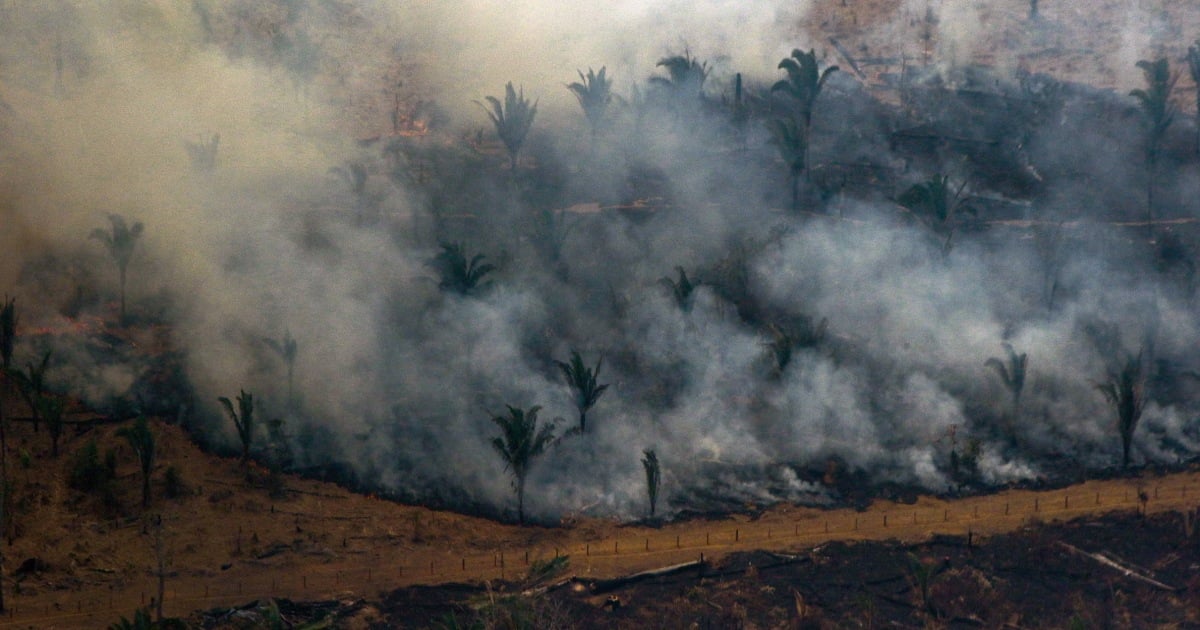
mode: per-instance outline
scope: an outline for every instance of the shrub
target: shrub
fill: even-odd
[[[166,470],[164,474],[164,494],[167,498],[174,499],[185,495],[187,491],[187,487],[178,468],[172,464]]]

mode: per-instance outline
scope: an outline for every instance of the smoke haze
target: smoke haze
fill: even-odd
[[[1182,254],[1147,245],[1144,228],[1113,225],[1144,218],[1145,178],[1137,103],[1123,94],[1143,84],[1134,62],[1166,54],[1180,68],[1188,8],[1116,11],[1122,35],[1066,77],[1030,74],[1039,54],[1098,26],[1052,2],[1008,57],[997,58],[994,31],[1022,27],[1027,3],[906,2],[871,24],[865,8],[829,9],[807,2],[496,2],[198,1],[5,3],[0,11],[0,289],[17,298],[26,333],[115,316],[116,268],[92,233],[114,212],[146,225],[128,272],[135,342],[98,344],[79,335],[24,335],[21,365],[47,344],[56,351],[51,376],[58,388],[107,410],[122,401],[185,421],[210,443],[227,447],[236,440],[215,399],[254,391],[263,418],[284,420],[282,442],[295,469],[339,469],[371,489],[500,514],[512,507],[510,482],[490,443],[503,405],[543,407],[543,422],[560,418],[559,435],[577,423],[573,398],[555,364],[577,349],[611,387],[589,413],[588,433],[565,437],[531,469],[526,511],[545,520],[580,511],[636,518],[646,509],[641,450],[657,449],[669,510],[784,500],[828,502],[846,490],[827,475],[943,491],[1119,465],[1116,415],[1096,388],[1130,354],[1144,353],[1151,399],[1134,439],[1135,462],[1170,464],[1192,458],[1199,447],[1193,380],[1196,333],[1190,224],[1166,228]],[[805,213],[791,213],[788,174],[763,123],[788,105],[767,89],[784,75],[775,66],[795,48],[816,50],[821,66],[840,65],[820,96],[813,122],[813,183],[805,183]],[[1192,220],[1200,179],[1187,139],[1195,134],[1189,102],[1167,135],[1156,194],[1158,217]],[[947,242],[891,199],[934,174],[947,174],[976,210]],[[510,80],[540,106],[515,176],[479,102]],[[496,265],[491,288],[470,296],[442,290],[431,259],[454,241]],[[604,65],[621,98],[594,146],[567,83]],[[709,64],[704,98],[689,100],[648,78],[669,76],[656,62],[679,53]],[[1029,375],[1015,419],[1001,378],[984,361],[1009,359],[1002,342],[1029,356]],[[850,55],[895,58],[860,79],[828,43],[830,33],[863,42]],[[152,387],[157,342],[177,349],[179,380],[167,393]],[[283,360],[265,341],[287,334],[299,343],[291,401]],[[743,73],[752,118],[743,130],[732,122],[734,73]],[[678,266],[701,285],[682,306],[663,282]],[[930,149],[912,147],[911,129],[958,138]],[[1018,105],[981,108],[955,90],[985,92]],[[978,469],[967,475],[951,462],[972,448]],[[211,169],[193,156],[219,133]],[[896,89],[902,65],[912,70],[907,95]]]

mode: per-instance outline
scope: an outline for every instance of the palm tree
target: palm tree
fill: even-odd
[[[287,399],[289,407],[294,404],[294,367],[298,349],[297,341],[291,336],[289,330],[285,330],[283,337],[278,340],[271,338],[263,338],[263,342],[269,347],[284,361],[287,371]]]
[[[492,446],[505,462],[507,470],[512,473],[514,481],[513,485],[517,496],[519,522],[524,525],[524,513],[523,508],[526,478],[532,461],[543,453],[552,443],[555,426],[553,422],[538,427],[537,415],[542,407],[536,405],[526,410],[506,405],[509,414],[496,416],[491,419],[501,430],[501,435],[492,439]]]
[[[1129,94],[1137,99],[1142,112],[1146,130],[1146,139],[1145,154],[1147,174],[1147,230],[1152,240],[1153,236],[1154,208],[1154,182],[1161,141],[1176,112],[1176,108],[1170,100],[1170,95],[1179,74],[1170,72],[1167,58],[1161,58],[1155,61],[1140,60],[1136,64],[1143,72],[1147,88],[1132,90]]]
[[[811,135],[812,117],[816,101],[829,77],[839,70],[839,66],[830,66],[821,72],[813,50],[806,53],[798,49],[794,49],[789,57],[782,59],[776,68],[786,70],[787,78],[777,81],[771,88],[771,92],[785,94],[793,103],[794,110],[793,118],[798,118],[803,134],[796,134],[804,140],[802,144],[804,155],[799,168],[804,169],[809,165],[808,152]]]
[[[10,366],[15,343],[17,318],[15,307],[15,297],[10,299],[6,297],[0,308],[0,367],[7,371]]]
[[[678,96],[692,96],[699,97],[709,73],[707,63],[691,57],[689,52],[685,50],[684,55],[674,55],[660,59],[655,65],[666,69],[669,77],[651,77],[650,82],[666,87]]]
[[[791,207],[793,211],[799,210],[800,186],[800,179],[806,168],[808,140],[806,129],[791,117],[767,120],[766,124],[771,134],[771,141],[777,148],[781,157],[789,170],[791,186]]]
[[[689,279],[685,270],[681,265],[675,268],[678,275],[678,282],[668,276],[661,278],[660,282],[669,289],[673,298],[680,310],[687,312],[691,310],[693,303],[693,296],[696,289],[700,283],[694,283]]]
[[[117,431],[117,435],[125,438],[139,460],[142,482],[142,508],[148,507],[150,496],[150,479],[153,468],[155,456],[155,437],[148,425],[147,419],[143,416],[138,418],[133,427],[124,427]]]
[[[943,255],[948,255],[952,245],[952,238],[957,225],[957,218],[960,213],[974,211],[962,200],[962,192],[966,185],[965,181],[955,189],[951,185],[948,177],[943,175],[934,175],[930,179],[913,185],[897,198],[897,202],[911,212],[937,235],[945,238],[942,248]]]
[[[239,415],[228,397],[218,397],[219,401],[233,422],[242,446],[241,460],[243,467],[248,468],[251,448],[255,428],[254,419],[254,403],[252,394],[241,390],[237,399]]]
[[[993,369],[999,376],[1005,388],[1009,391],[1011,399],[1009,435],[1012,436],[1019,418],[1020,400],[1027,374],[1027,353],[1017,354],[1010,343],[1004,343],[1003,346],[1008,355],[1007,363],[998,358],[994,357],[987,359],[985,366]]]
[[[1196,110],[1197,143],[1196,147],[1197,153],[1200,154],[1200,40],[1197,40],[1196,44],[1188,48],[1188,59],[1190,74],[1195,85],[1197,101]]]
[[[51,456],[57,458],[59,453],[58,447],[62,432],[65,407],[63,399],[49,394],[42,394],[37,400],[37,414],[45,422],[51,441]]]
[[[1095,385],[1117,412],[1118,430],[1122,443],[1122,467],[1127,468],[1129,464],[1132,437],[1141,416],[1145,401],[1145,379],[1143,374],[1142,353],[1135,356],[1128,356],[1121,370],[1115,375],[1110,374],[1109,381]]]
[[[518,154],[529,131],[537,111],[537,102],[531,103],[523,96],[523,86],[519,91],[515,91],[510,81],[505,88],[505,99],[503,104],[495,97],[486,95],[485,100],[489,103],[490,108],[477,101],[492,121],[498,136],[505,146],[510,156],[510,169],[515,174]]]
[[[442,250],[434,259],[431,264],[441,275],[439,288],[467,295],[487,288],[492,282],[483,282],[484,277],[496,269],[495,265],[481,262],[487,257],[482,254],[478,254],[468,260],[463,243],[441,243]]]
[[[120,318],[124,322],[126,314],[126,304],[125,293],[127,268],[133,253],[135,245],[143,230],[143,224],[135,221],[132,226],[127,225],[125,218],[116,214],[108,214],[111,225],[111,233],[99,228],[94,230],[89,237],[102,242],[118,266],[120,290]]]
[[[555,361],[556,365],[560,368],[568,385],[573,391],[575,395],[575,403],[579,413],[579,429],[581,433],[586,432],[586,413],[593,407],[604,392],[609,386],[608,384],[598,385],[597,380],[602,364],[602,358],[598,360],[594,368],[588,368],[584,363],[579,352],[572,350],[569,363]]]
[[[566,86],[576,97],[583,111],[589,125],[592,145],[594,147],[599,130],[604,120],[608,106],[612,103],[613,95],[611,90],[612,80],[606,77],[606,67],[602,67],[597,74],[589,67],[589,72],[585,75],[577,69],[581,81],[571,83]]]
[[[646,476],[650,518],[654,518],[656,511],[656,506],[658,497],[661,478],[660,477],[660,465],[654,449],[645,449],[642,461]]]
[[[30,408],[33,419],[33,425],[36,433],[39,428],[39,422],[41,415],[41,401],[45,393],[45,375],[52,352],[47,350],[38,364],[28,363],[26,371],[14,370],[5,371],[17,385],[22,397]]]

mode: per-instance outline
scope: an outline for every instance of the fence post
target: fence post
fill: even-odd
[[[741,541],[740,540],[740,528],[735,528],[735,542]]]

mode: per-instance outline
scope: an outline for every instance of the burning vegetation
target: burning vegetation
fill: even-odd
[[[690,39],[633,45],[649,17],[630,17],[629,33],[579,34],[553,64],[497,39],[494,55],[447,49],[486,28],[427,8],[393,8],[347,2],[196,2],[147,4],[144,11],[79,3],[0,9],[0,31],[54,33],[44,51],[3,44],[2,125],[4,256],[0,339],[6,381],[21,391],[35,425],[49,428],[56,452],[68,399],[125,421],[152,414],[183,424],[201,444],[282,470],[328,475],[384,496],[546,522],[583,512],[631,518],[781,501],[845,502],[858,484],[953,493],[1125,467],[1188,462],[1200,452],[1194,199],[1200,182],[1200,135],[1180,69],[1198,77],[1187,6],[1121,16],[1142,43],[1099,85],[1037,70],[1055,37],[1076,38],[1071,8],[1020,2],[977,10],[910,1],[883,20],[866,20],[869,2],[781,12],[770,2],[753,2],[738,16],[700,10]],[[973,35],[1019,27],[1032,33],[1010,63],[972,44]],[[754,48],[713,32],[732,17],[759,29]],[[140,424],[123,433],[137,453],[154,453]]]

